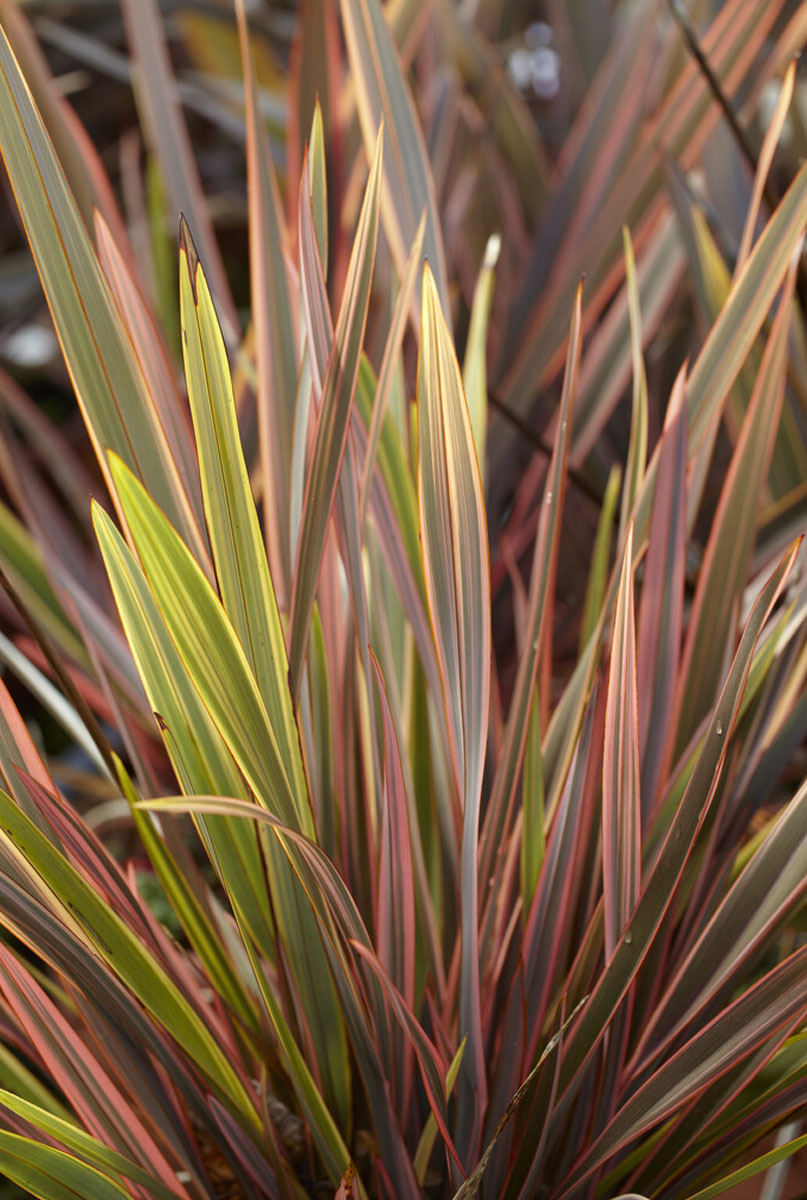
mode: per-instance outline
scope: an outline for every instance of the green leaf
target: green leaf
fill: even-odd
[[[0,1173],[27,1192],[43,1200],[86,1200],[91,1197],[95,1200],[128,1200],[130,1193],[106,1174],[86,1164],[68,1153],[0,1129]]]
[[[186,214],[197,234],[214,284],[217,303],[228,324],[228,337],[234,338],[238,331],[237,317],[192,148],[172,69],[165,32],[157,0],[122,0],[122,13],[132,53],[134,92],[143,128],[153,155],[159,163],[174,212]]]
[[[731,292],[714,325],[688,379],[687,392],[691,453],[699,448],[731,385],[734,381],[756,337],[773,306],[776,295],[786,275],[807,223],[807,164],[803,164],[759,239],[743,269],[733,284]]]
[[[384,353],[376,387],[368,433],[368,440],[362,477],[360,504],[362,516],[366,513],[371,481],[387,412],[387,403],[399,361],[401,348],[419,271],[422,269],[425,228],[425,213],[419,224],[402,279],[385,345]],[[361,372],[356,400],[359,401],[361,392]]]
[[[619,466],[615,464],[611,469],[605,491],[592,554],[581,625],[579,648],[582,653],[597,625],[604,602],[609,575],[611,542],[616,508],[619,497],[622,476]]]
[[[639,1049],[653,1041],[652,1059],[705,1008],[716,994],[721,994],[753,951],[807,890],[807,784],[804,784],[777,819],[771,831],[750,859],[659,998],[652,1018],[643,1029]]]
[[[637,682],[642,763],[643,818],[649,816],[654,810],[672,718],[672,710],[678,678],[685,584],[687,465],[685,375],[681,368],[668,404],[658,461],[658,467],[648,539],[648,547],[637,633]]]
[[[495,233],[488,240],[479,277],[475,288],[463,367],[463,381],[480,469],[484,480],[487,424],[487,334],[495,280],[495,268],[501,248],[501,237]]]
[[[337,1184],[352,1160],[337,1126],[320,1092],[315,1079],[294,1037],[261,964],[251,947],[246,944],[255,977],[278,1044],[279,1052],[317,1148],[332,1182]],[[366,1195],[360,1183],[362,1197]]]
[[[736,623],[736,613],[748,570],[748,565],[756,533],[756,520],[760,494],[766,479],[774,447],[785,393],[791,310],[790,299],[794,285],[797,261],[794,257],[757,376],[754,389],[714,517],[693,600],[681,667],[683,685],[679,701],[680,714],[676,745],[680,751],[693,734],[714,699],[728,643]]]
[[[397,1194],[412,1200],[417,1196],[413,1169],[390,1098],[388,1064],[383,1063],[378,1050],[376,1029],[387,1022],[390,1010],[384,1006],[382,990],[370,986],[360,991],[353,972],[343,955],[337,935],[352,942],[371,968],[364,981],[370,984],[383,970],[375,956],[365,926],[351,894],[338,871],[314,842],[280,822],[274,815],[256,805],[226,797],[195,796],[182,798],[167,797],[142,802],[142,807],[156,811],[189,811],[219,813],[244,817],[268,828],[300,881],[310,911],[315,914],[359,1070],[363,1080],[385,1170],[395,1172]],[[398,996],[392,996],[391,1010],[412,1038],[417,1052],[427,1090],[432,1087],[429,1101],[433,1112],[435,1089],[439,1090],[438,1059],[424,1033]],[[373,1019],[367,1015],[365,993],[369,991]],[[328,1027],[324,1032],[332,1037],[334,1032]]]
[[[378,209],[383,153],[383,129],[379,130],[351,257],[327,372],[324,379],[321,404],[312,459],[306,485],[301,529],[294,574],[290,625],[289,656],[292,687],[296,696],[299,690],[310,622],[328,523],[339,480],[339,472],[346,449],[371,288],[378,224]]]
[[[205,1074],[216,1091],[228,1099],[251,1125],[260,1127],[253,1100],[204,1022],[132,931],[5,792],[0,791],[0,829],[62,904],[66,907],[102,958],[139,999],[151,1016],[169,1032]]]
[[[311,197],[313,222],[324,278],[328,275],[328,204],[324,130],[321,107],[318,100],[313,111],[308,150],[308,181]]]
[[[131,341],[149,393],[152,399],[183,486],[192,503],[195,520],[204,533],[204,516],[198,466],[192,434],[187,421],[186,405],[180,393],[175,364],[165,343],[170,332],[172,349],[179,355],[179,324],[176,302],[177,287],[173,222],[169,242],[170,265],[172,286],[170,290],[170,326],[163,319],[162,330],[149,308],[123,249],[100,214],[95,215],[95,233],[99,260]],[[81,516],[87,510],[82,505]]]
[[[158,834],[147,815],[137,808],[138,796],[122,764],[117,759],[118,777],[124,794],[129,802],[140,839],[174,913],[198,956],[216,992],[248,1028],[257,1029],[257,1016],[254,1004],[224,950],[221,937],[216,931],[195,894],[188,879],[179,868],[164,841]]]
[[[170,1189],[127,1157],[102,1143],[72,1122],[55,1115],[42,1107],[0,1088],[0,1105],[14,1113],[64,1145],[89,1167],[108,1175],[122,1176],[131,1182],[147,1188],[150,1195],[166,1200],[176,1200],[178,1190]],[[34,1142],[28,1142],[29,1147],[39,1146]],[[33,1161],[38,1157],[38,1152],[34,1150]]]
[[[610,960],[636,905],[641,885],[641,823],[638,708],[637,702],[635,631],[633,589],[633,528],[631,524],[625,543],[612,640],[604,734],[602,801],[603,884],[606,962]]]
[[[759,594],[748,618],[740,644],[713,712],[703,744],[661,852],[654,863],[628,927],[594,988],[576,1024],[570,1033],[561,1065],[558,1096],[563,1096],[604,1035],[612,1018],[642,963],[670,904],[685,864],[716,790],[725,758],[730,734],[737,717],[756,641],[793,564],[798,545],[788,551]]]
[[[639,288],[631,238],[627,227],[623,227],[623,237],[625,260],[626,283],[629,305],[633,384],[631,428],[620,519],[619,544],[623,544],[635,501],[645,472],[647,452],[648,424],[648,402],[646,373],[642,351],[642,330]]]
[[[624,1104],[603,1132],[589,1148],[565,1182],[560,1198],[566,1196],[617,1150],[672,1113],[688,1104],[704,1089],[729,1071],[781,1029],[791,1027],[804,1018],[807,1008],[804,985],[807,948],[802,947],[719,1014],[656,1071]]]
[[[220,602],[177,533],[119,459],[111,466],[132,536],[171,639],[199,697],[259,803],[277,815],[286,825],[314,836],[313,818],[307,793],[295,793],[285,769],[270,720],[243,649]],[[321,1069],[328,1080],[327,1095],[347,1127],[349,1119],[349,1073],[347,1050],[337,999],[329,978],[315,921],[301,894],[299,885],[277,846],[271,842],[267,864],[272,906],[293,975],[316,1042]],[[262,875],[261,871],[249,879],[257,891]],[[229,794],[242,794],[240,780]]]
[[[491,643],[488,538],[481,477],[460,372],[432,273],[427,265],[423,274],[422,325],[418,372],[418,487],[420,528],[427,592],[451,736],[455,781],[464,812],[461,860],[462,920],[462,953],[460,995],[460,1035],[469,1037],[466,1088],[470,1083],[483,1109],[486,1090],[479,989],[477,856],[479,811],[488,729]]]
[[[297,385],[297,354],[298,338],[295,329],[296,302],[289,273],[287,239],[280,197],[255,83],[244,2],[240,0],[236,5],[246,96],[247,154],[247,196],[249,223],[250,282],[257,371],[258,426],[264,489],[263,509],[269,558],[279,605],[286,609],[291,588],[291,547],[288,515],[291,493],[292,436]]]
[[[112,458],[112,473],[130,531],[148,580],[175,644],[200,696],[251,787],[264,804],[271,804],[287,824],[311,831],[311,815],[306,795],[296,794],[278,746],[276,736],[245,653],[221,603],[174,528],[121,460]]]
[[[13,1093],[16,1097],[28,1101],[49,1114],[59,1117],[66,1122],[70,1120],[69,1110],[60,1100],[56,1099],[38,1077],[30,1070],[5,1046],[0,1046],[0,1080],[7,1090],[13,1089]]]
[[[581,322],[582,291],[579,287],[570,325],[568,355],[555,444],[547,475],[532,562],[528,611],[524,641],[524,652],[520,657],[500,757],[498,762],[484,831],[482,877],[487,878],[499,846],[507,814],[514,798],[523,759],[531,703],[537,680],[539,660],[544,642],[548,636],[548,622],[557,563],[572,420],[572,406],[577,384],[582,342]],[[571,755],[578,726],[572,730],[567,723],[565,733],[572,735],[568,750]]]
[[[536,1063],[513,1096],[498,1123],[483,1153],[473,1171],[454,1194],[452,1200],[474,1200],[478,1193],[495,1146],[507,1125],[516,1114],[544,1069],[544,1065],[557,1049],[568,1026],[577,1013],[573,1013],[564,1022],[559,1030],[549,1039]]]
[[[380,0],[341,0],[341,10],[350,68],[366,155],[371,162],[377,130],[383,118],[388,146],[384,166],[384,191],[382,214],[385,230],[400,277],[404,276],[406,263],[422,213],[426,211],[425,255],[434,272],[444,312],[448,312],[448,289],[440,222],[429,161],[409,88],[402,72]]]
[[[418,1182],[422,1185],[424,1181],[434,1143],[438,1130],[437,1124],[434,1114],[430,1112],[423,1128],[416,1152],[413,1158],[413,1165]],[[454,1087],[467,1042],[463,1039],[446,1073],[445,1088],[445,1098],[447,1102],[450,1097]]]
[[[288,684],[288,663],[283,632],[241,444],[227,355],[206,278],[184,220],[180,237],[180,292],[185,370],[198,452],[206,515],[221,598],[257,682],[292,791],[300,799],[307,793],[299,740]]]
[[[793,1155],[807,1145],[807,1133],[776,1147],[746,1164],[741,1168],[710,1185],[688,1196],[687,1200],[710,1200],[740,1185],[749,1179]]]
[[[241,795],[245,785],[223,738],[199,696],[140,567],[106,512],[94,505],[93,522],[122,623],[153,712],[157,714],[170,759],[183,789],[190,792],[213,792]],[[233,827],[215,818],[200,826],[200,834],[220,878],[246,919],[252,935],[268,956],[274,949],[274,933],[267,898],[262,860],[254,833],[237,822]]]
[[[539,701],[536,688],[532,701],[525,747],[522,784],[521,889],[523,918],[528,914],[545,855],[546,846],[544,790]]]
[[[752,244],[758,221],[768,173],[783,130],[793,95],[798,59],[794,58],[788,66],[778,99],[767,130],[759,156],[751,199],[749,204],[735,268],[735,273],[739,272],[748,256]]]
[[[0,145],[69,371],[102,470],[111,488],[106,455],[108,447],[119,454],[144,483],[183,533],[203,563],[206,559],[204,542],[176,468],[164,432],[118,310],[45,129],[4,33],[0,28]]]

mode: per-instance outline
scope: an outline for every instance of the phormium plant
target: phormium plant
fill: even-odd
[[[40,35],[95,70],[122,63],[133,75],[148,160],[144,178],[138,139],[123,142],[119,192],[49,72],[23,6],[0,0],[0,148],[96,461],[85,455],[68,422],[48,422],[17,381],[0,372],[0,565],[4,585],[2,655],[26,715],[34,698],[68,734],[75,761],[41,743],[0,684],[0,1168],[9,1185],[43,1198],[397,1197],[708,1200],[800,1149],[807,1096],[807,788],[804,765],[807,592],[797,534],[804,516],[804,270],[807,170],[771,169],[800,82],[791,58],[807,37],[805,6],[734,0],[673,18],[660,3],[558,5],[579,72],[564,96],[573,115],[561,147],[516,85],[552,32],[544,24],[513,50],[523,5],[304,0],[290,36],[287,80],[272,84],[271,40],[262,7],[182,4],[171,7],[196,73],[176,78],[156,0],[122,0],[126,55],[57,20],[39,23]],[[239,308],[201,186],[182,103],[246,140],[250,304]],[[724,149],[745,191],[741,228],[720,224],[712,133],[728,113],[757,174]],[[763,86],[782,79],[752,146]],[[179,231],[178,258],[165,256],[164,214]]]

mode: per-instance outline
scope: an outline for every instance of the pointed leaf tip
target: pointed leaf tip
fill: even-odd
[[[179,244],[180,254],[184,253],[186,258],[189,277],[193,293],[194,303],[198,305],[197,280],[198,271],[200,267],[200,258],[185,215],[181,212],[180,217]]]

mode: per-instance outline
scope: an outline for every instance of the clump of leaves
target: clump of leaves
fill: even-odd
[[[235,7],[245,106],[226,107],[227,88],[210,88],[217,115],[245,112],[251,305],[244,333],[204,200],[155,3],[123,3],[157,200],[183,212],[178,251],[180,373],[157,204],[137,254],[98,157],[58,95],[21,12],[6,0],[0,47],[0,145],[100,475],[8,376],[0,377],[4,416],[0,554],[13,638],[0,642],[3,660],[76,742],[83,768],[38,748],[5,686],[0,686],[0,1125],[0,1168],[12,1183],[40,1197],[568,1197],[647,1196],[705,1200],[795,1152],[807,1139],[768,1140],[803,1115],[807,1101],[807,790],[802,773],[807,601],[801,551],[790,535],[801,519],[802,242],[807,222],[807,168],[799,170],[763,220],[767,176],[796,83],[789,67],[762,147],[732,274],[687,180],[725,100],[780,70],[805,34],[805,12],[728,0],[702,39],[708,72],[651,4],[635,5],[602,61],[589,40],[580,63],[594,81],[552,177],[529,106],[495,65],[496,4],[478,5],[478,27],[442,4],[431,15],[456,88],[491,115],[491,144],[475,158],[468,128],[431,115],[431,162],[399,53],[424,33],[414,6],[347,0],[306,4],[292,44],[284,199],[264,118],[266,42],[250,39],[244,4]],[[586,594],[572,620],[579,653],[563,651],[566,480],[596,493],[603,430],[633,380],[625,469],[605,489]],[[468,275],[467,246],[437,204],[453,161],[467,161],[466,185],[499,175],[501,229],[452,314],[452,281]],[[676,293],[688,254],[706,336],[681,348],[671,389],[644,365],[645,348]],[[487,339],[495,279],[534,236],[532,262],[500,328],[494,411],[488,412]],[[513,427],[532,438],[535,388],[557,400],[539,453],[515,479]],[[223,31],[187,16],[184,36],[209,60]],[[640,121],[636,72],[654,89],[652,123]],[[463,369],[451,328],[469,314]],[[466,199],[469,246],[479,237],[480,215]],[[129,201],[143,181],[129,159]]]

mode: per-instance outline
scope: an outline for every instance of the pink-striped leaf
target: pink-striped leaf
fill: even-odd
[[[360,125],[367,157],[371,159],[376,130],[383,119],[389,144],[384,166],[384,192],[382,210],[385,231],[401,278],[423,211],[427,214],[425,252],[433,270],[442,304],[448,305],[448,292],[444,250],[430,164],[409,88],[400,66],[383,7],[378,0],[341,0],[341,11]]]
[[[803,784],[782,814],[773,829],[746,866],[665,989],[651,1021],[643,1032],[642,1041],[653,1048],[651,1061],[655,1060],[672,1038],[691,1023],[716,995],[723,991],[734,975],[785,914],[793,909],[807,889],[807,784]]]
[[[611,959],[618,940],[629,921],[638,898],[641,882],[641,822],[638,721],[633,583],[633,525],[626,538],[614,623],[606,711],[603,762],[602,814],[603,876],[606,962]]]
[[[661,851],[654,864],[631,920],[610,961],[601,975],[568,1039],[561,1069],[559,1093],[562,1097],[605,1034],[612,1018],[646,956],[671,901],[696,837],[715,793],[725,759],[727,745],[740,705],[757,639],[793,565],[798,548],[798,542],[786,554],[760,592],[748,618],[741,641],[716,705],[697,760]]]
[[[788,366],[788,341],[791,322],[791,300],[799,254],[792,255],[789,270],[730,467],[724,483],[698,578],[698,584],[690,613],[680,675],[676,745],[681,751],[707,712],[715,696],[728,645],[736,625],[736,615],[756,532],[756,516],[760,492],[766,480],[780,420]],[[689,384],[690,390],[696,375],[694,370]]]
[[[637,686],[640,733],[642,816],[649,815],[659,783],[677,676],[683,614],[685,572],[686,470],[686,432],[685,375],[681,370],[670,397],[659,456],[637,630]]]
[[[292,436],[297,379],[297,339],[294,320],[296,305],[288,268],[285,230],[278,188],[255,83],[244,2],[240,0],[236,6],[246,97],[247,161],[247,196],[249,217],[250,280],[256,353],[259,444],[264,485],[264,516],[267,532],[267,550],[280,609],[285,610],[291,587],[291,556],[288,514],[291,492]]]
[[[598,1166],[629,1141],[675,1112],[784,1028],[794,1028],[807,1014],[807,991],[804,986],[807,969],[807,947],[802,947],[724,1010],[670,1059],[625,1103],[569,1176],[560,1195],[561,1200],[579,1186]]]
[[[293,692],[298,692],[327,527],[339,480],[339,473],[348,443],[349,428],[371,288],[378,224],[378,211],[382,161],[383,131],[379,130],[374,157],[367,185],[327,371],[324,377],[322,400],[313,452],[306,485],[301,528],[293,581],[289,643],[289,662]]]
[[[152,152],[160,165],[176,219],[183,212],[195,231],[211,280],[211,287],[230,342],[238,335],[238,321],[222,259],[219,251],[179,98],[157,0],[123,0],[122,10],[132,53],[135,98]]]
[[[548,617],[556,572],[572,421],[571,416],[579,369],[582,341],[581,328],[582,290],[579,286],[571,319],[566,369],[555,445],[546,480],[533,558],[526,632],[524,641],[525,651],[520,657],[502,748],[496,771],[482,842],[482,878],[487,878],[498,847],[508,811],[514,799],[525,750],[530,708],[536,683],[539,660],[543,644],[548,635]]]
[[[428,599],[443,684],[444,700],[453,741],[452,750],[456,786],[464,809],[461,860],[462,917],[462,956],[460,1002],[460,1035],[469,1037],[469,1050],[460,1071],[460,1097],[464,1075],[476,1096],[476,1104],[484,1108],[486,1091],[479,990],[477,854],[479,809],[488,731],[491,644],[489,560],[486,518],[479,467],[460,371],[434,279],[427,264],[423,275],[422,326],[418,370],[418,466],[419,520]]]

